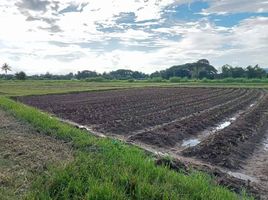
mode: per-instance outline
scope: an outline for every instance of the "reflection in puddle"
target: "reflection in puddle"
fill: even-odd
[[[216,127],[216,129],[217,131],[225,128],[231,124],[231,121],[227,121],[223,123]]]
[[[229,118],[228,121],[226,121],[218,125],[215,129],[215,131],[218,131],[223,129],[229,126],[230,124],[231,126],[231,123],[237,119],[236,115],[235,117]]]
[[[198,138],[193,138],[185,140],[184,139],[181,146],[184,147],[192,147],[198,145],[204,138],[209,136],[210,135],[214,134],[219,131],[229,126],[240,116],[242,112],[239,112],[234,116],[219,124],[215,127],[209,130],[206,130],[201,133]],[[265,148],[268,152],[268,138],[265,143],[264,142]],[[250,104],[249,107],[253,107],[256,103],[252,103],[254,104]]]
[[[256,178],[252,177],[242,173],[237,172],[233,172],[229,171],[227,173],[232,176],[242,180],[246,180],[245,181],[249,180],[253,182],[256,182],[257,181]]]
[[[190,147],[195,146],[201,142],[199,139],[187,139],[189,140],[184,140],[182,144],[183,147]]]
[[[267,151],[268,151],[268,138],[266,138],[263,143],[264,145],[264,150]]]
[[[233,117],[228,119],[228,121],[225,121],[213,129],[209,131],[205,131],[201,134],[202,138],[206,137],[217,132],[218,131],[223,129],[229,126],[230,124],[231,126],[231,123],[237,119],[237,116],[235,116]],[[197,138],[193,138],[185,140],[184,139],[181,146],[184,147],[192,147],[198,145],[201,141],[201,137]]]

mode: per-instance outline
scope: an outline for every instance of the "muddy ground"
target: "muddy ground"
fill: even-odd
[[[266,131],[268,128],[268,95],[266,95],[260,100],[259,104],[252,108],[237,119],[234,123],[227,127],[219,131],[210,137],[206,139],[199,144],[191,148],[184,150],[183,155],[188,156],[194,156],[214,164],[231,169],[236,169],[240,168],[244,160],[250,156],[261,142],[265,136]]]
[[[260,149],[263,141],[267,135],[268,125],[268,98],[267,91],[250,89],[182,88],[148,88],[140,89],[58,95],[48,95],[28,97],[18,97],[17,100],[50,113],[64,120],[69,120],[72,124],[94,133],[95,135],[113,137],[141,147],[146,150],[161,155],[169,155],[183,163],[187,163],[188,168],[194,167],[218,176],[217,182],[235,189],[237,191],[244,187],[262,199],[268,199],[267,174],[267,152]]]
[[[251,98],[257,98],[259,92],[245,89],[226,89],[204,88],[148,88],[144,89],[138,89],[111,91],[72,94],[58,95],[48,95],[28,97],[18,97],[18,100],[35,107],[54,114],[61,118],[73,121],[82,125],[90,126],[96,131],[106,134],[115,134],[128,137],[139,131],[141,132],[156,126],[161,126],[184,117],[203,112],[214,107],[218,107],[217,110],[224,110],[219,106],[234,101],[247,100]]]
[[[26,124],[19,121],[7,113],[0,109],[0,199],[22,199],[28,188],[37,175],[46,171],[49,165],[63,166],[73,159],[71,145],[36,132],[33,128]]]

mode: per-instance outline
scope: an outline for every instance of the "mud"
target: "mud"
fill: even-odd
[[[96,92],[72,94],[60,95],[48,95],[28,97],[18,97],[18,100],[35,107],[54,114],[58,117],[76,122],[82,125],[91,126],[94,130],[106,134],[108,133],[124,135],[130,135],[136,131],[170,122],[179,118],[185,117],[195,113],[200,112],[250,92],[245,89],[219,89],[197,88],[148,88],[146,89],[138,89],[114,91]]]
[[[244,164],[244,160],[250,156],[264,137],[265,131],[268,127],[268,95],[266,95],[255,108],[250,111],[239,118],[231,125],[213,135],[194,147],[189,148],[183,151],[183,155],[188,156],[193,156],[201,159],[213,164],[231,169],[239,169]]]
[[[256,182],[260,185],[265,192],[262,196],[262,199],[268,199],[268,195],[267,197],[268,191],[268,151],[267,147],[268,137],[268,129],[266,132],[266,136],[262,143],[261,144],[253,153],[248,159],[246,159],[242,167],[243,168],[236,171],[237,173],[241,173],[247,176],[252,177],[254,178]]]
[[[144,131],[134,135],[128,139],[135,141],[136,140],[149,144],[160,147],[166,147],[166,148],[181,144],[182,140],[191,139],[196,136],[201,132],[213,126],[229,116],[237,112],[238,111],[247,107],[261,95],[261,94],[256,91],[251,91],[247,93],[234,99],[206,110],[196,113],[194,113],[188,117],[163,126],[157,127],[156,129],[152,129],[148,131]]]
[[[267,199],[268,195],[267,187],[267,159],[268,139],[264,139],[268,125],[268,96],[266,91],[262,90],[238,89],[181,88],[147,88],[143,89],[84,93],[60,95],[48,95],[29,97],[18,97],[17,100],[51,113],[62,120],[80,128],[88,130],[98,136],[115,138],[140,147],[161,157],[157,164],[163,164],[163,157],[168,155],[175,159],[173,164],[169,165],[176,170],[183,169],[189,170],[192,168],[204,171],[216,177],[216,182],[232,189],[237,192],[241,192],[241,188],[245,188],[257,198]]]

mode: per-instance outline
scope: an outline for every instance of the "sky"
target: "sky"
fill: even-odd
[[[268,0],[181,0],[38,0],[0,0],[0,65],[6,62],[12,67],[13,73],[17,71],[24,71],[28,74],[39,74],[47,72],[61,74],[83,70],[90,70],[100,72],[107,72],[118,69],[128,69],[151,73],[155,71],[165,69],[171,66],[196,61],[204,58],[209,60],[211,64],[218,68],[225,64],[244,67],[258,64],[262,67],[268,67]]]

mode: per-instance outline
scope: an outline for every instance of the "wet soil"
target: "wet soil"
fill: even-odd
[[[245,89],[219,89],[197,88],[147,88],[145,89],[137,89],[113,91],[83,93],[59,95],[49,95],[26,97],[18,97],[17,99],[22,102],[54,114],[61,118],[70,120],[83,125],[91,126],[94,130],[106,134],[110,133],[124,135],[130,135],[136,131],[170,122],[179,118],[188,116],[194,113],[200,112],[250,92]]]
[[[227,186],[239,193],[242,188],[246,188],[257,198],[268,199],[267,184],[267,152],[260,148],[268,127],[268,96],[266,91],[261,90],[239,89],[179,88],[148,88],[127,90],[59,95],[48,95],[29,97],[19,97],[18,100],[53,114],[61,119],[78,127],[89,131],[100,137],[112,137],[140,147],[161,157],[157,164],[166,163],[162,160],[168,155],[175,159],[171,167],[177,170],[181,168],[189,170],[193,168],[207,172],[217,177],[215,182]]]
[[[247,113],[238,118],[234,123],[222,130],[213,135],[202,142],[196,146],[187,149],[183,151],[183,155],[188,156],[193,156],[206,161],[213,164],[231,169],[239,169],[243,165],[243,161],[247,158],[253,153],[257,146],[262,140],[264,138],[265,132],[268,127],[268,95],[265,95],[256,107],[252,109]]]
[[[267,193],[268,195],[268,129],[266,132],[266,136],[263,141],[253,153],[247,160],[245,160],[244,164],[241,169],[237,170],[237,172],[246,175],[246,176],[253,177],[256,181],[261,187],[263,191],[262,198],[267,200],[268,198]]]
[[[131,140],[136,140],[141,141],[145,143],[160,147],[173,147],[184,140],[189,139],[200,134],[200,132],[205,130],[211,127],[220,122],[224,119],[242,109],[245,109],[262,94],[256,91],[251,91],[234,99],[200,112],[194,113],[188,117],[176,121],[156,128],[148,131],[144,131],[134,135],[129,138]]]

